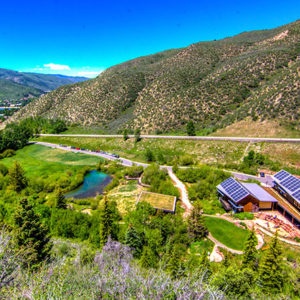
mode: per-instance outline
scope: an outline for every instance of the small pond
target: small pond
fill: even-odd
[[[67,198],[83,199],[85,198],[94,197],[98,195],[103,193],[103,189],[111,182],[112,178],[108,175],[104,173],[94,170],[85,175],[84,181],[83,184],[76,189],[64,195]]]

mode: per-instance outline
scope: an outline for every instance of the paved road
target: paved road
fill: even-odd
[[[300,138],[273,138],[263,137],[259,138],[253,137],[227,137],[205,136],[173,136],[153,135],[141,135],[141,138],[148,139],[168,139],[191,140],[197,140],[220,141],[226,141],[249,142],[259,142],[280,143],[300,143]],[[40,134],[40,136],[49,136],[72,137],[82,137],[103,138],[123,138],[123,135],[108,135],[86,134]],[[130,138],[134,138],[134,135],[129,135]]]
[[[273,186],[273,179],[271,175],[265,174],[265,177],[258,177],[260,176],[251,175],[243,173],[233,171],[229,172],[236,178],[243,181],[246,181],[250,179],[256,180],[266,185],[267,186]],[[228,170],[223,170],[226,171]]]
[[[40,145],[47,146],[47,147],[56,148],[67,151],[71,151],[75,153],[82,153],[95,156],[102,157],[108,160],[116,161],[120,162],[123,166],[131,166],[136,165],[146,167],[150,165],[148,164],[132,161],[124,158],[118,157],[120,158],[115,157],[111,154],[107,153],[103,153],[95,152],[88,150],[81,150],[71,149],[70,146],[61,146],[57,144],[45,142],[34,141],[33,143]]]

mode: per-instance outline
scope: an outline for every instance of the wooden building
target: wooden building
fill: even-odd
[[[230,210],[231,209],[236,212],[256,212],[260,210],[272,210],[277,201],[274,197],[257,184],[253,183],[243,183],[238,181],[232,177],[230,177],[217,186],[218,196],[219,194],[219,199],[226,210]]]
[[[300,179],[292,175],[286,171],[285,170],[281,170],[273,176],[274,182],[273,181],[274,184],[273,188],[290,203],[300,212]]]

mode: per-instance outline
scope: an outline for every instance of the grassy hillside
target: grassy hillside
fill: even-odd
[[[97,126],[109,132],[117,132],[126,127],[130,129],[141,128],[143,132],[166,132],[184,130],[187,122],[193,120],[199,132],[210,132],[248,118],[258,122],[266,120],[276,121],[285,126],[299,130],[299,117],[300,31],[300,20],[277,29],[248,32],[224,40],[198,43],[185,48],[167,51],[153,55],[135,59],[113,67],[100,74],[97,78],[86,82],[60,88],[42,97],[19,112],[17,118],[40,115],[50,118],[61,118],[73,124],[88,126]]]
[[[94,138],[72,137],[39,137],[39,141],[61,144],[72,145],[88,149],[100,149],[109,152],[118,154],[123,157],[136,161],[146,162],[146,155],[147,149],[151,150],[154,156],[154,160],[160,164],[172,165],[176,164],[183,165],[197,165],[206,164],[214,166],[219,166],[239,164],[248,153],[252,150],[265,156],[273,162],[273,166],[269,165],[260,167],[267,169],[271,167],[278,171],[282,168],[288,169],[298,173],[300,169],[300,144],[292,143],[247,143],[220,141],[203,141],[181,140],[143,139],[138,143],[135,143],[133,139],[124,140],[120,138]]]
[[[41,74],[33,73],[19,72],[0,68],[0,100],[18,101],[18,100],[29,97],[35,97],[39,96],[44,93],[51,91],[63,85],[71,84],[83,81],[87,79],[83,77],[73,77],[58,75]]]

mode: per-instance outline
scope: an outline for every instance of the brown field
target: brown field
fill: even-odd
[[[153,206],[154,208],[169,211],[174,211],[175,209],[175,205],[176,197],[172,196],[154,193],[142,191],[140,195],[138,201],[143,201],[147,202]]]
[[[279,138],[277,137],[286,138],[300,138],[300,130],[292,130],[282,125],[277,121],[268,120],[260,121],[252,121],[249,117],[247,119],[237,122],[222,129],[218,130],[211,135],[216,136],[231,136],[236,137],[234,136],[259,137],[266,137]]]

